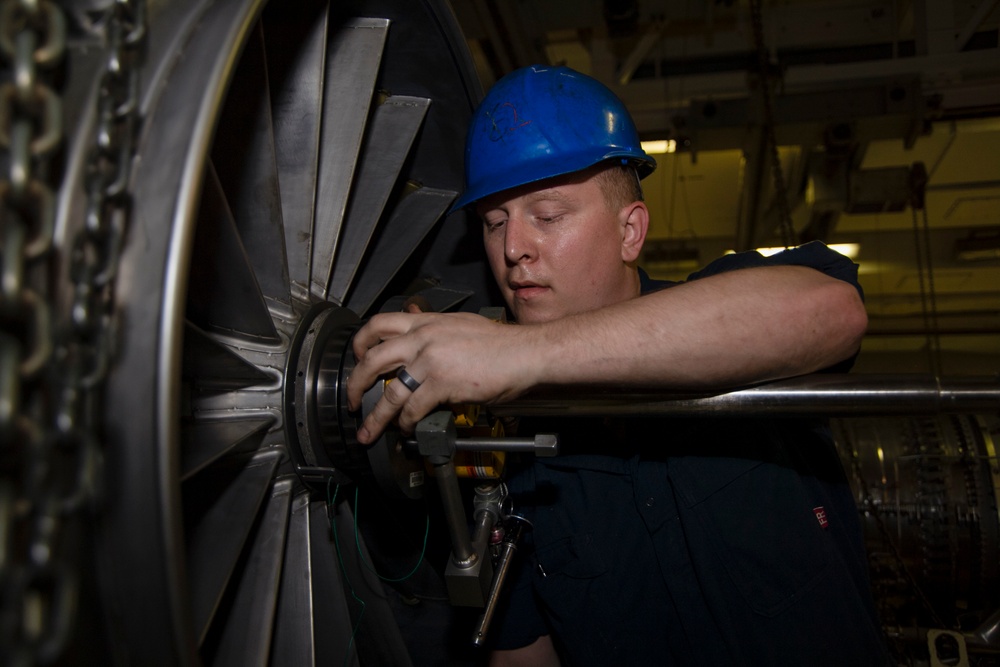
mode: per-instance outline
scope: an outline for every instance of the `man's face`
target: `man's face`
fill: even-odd
[[[610,210],[598,181],[592,173],[555,178],[502,192],[484,199],[476,208],[484,224],[485,249],[495,278],[516,320],[521,323],[538,323],[606,306],[637,295],[636,276],[623,257],[623,223],[620,213]]]

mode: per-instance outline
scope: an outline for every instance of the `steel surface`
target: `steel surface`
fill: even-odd
[[[205,182],[197,230],[195,235],[190,275],[191,285],[187,301],[187,317],[203,329],[226,333],[236,333],[277,342],[278,336],[258,281],[256,271],[242,241],[243,236],[236,224],[229,207],[228,200],[216,176],[215,168],[210,166]]]
[[[811,415],[824,416],[899,415],[992,412],[1000,411],[1000,380],[996,376],[947,378],[919,375],[887,375],[813,374],[716,394],[697,393],[653,387],[564,387],[542,389],[509,402],[490,406],[490,411],[499,416],[579,416],[648,415],[735,417]]]
[[[258,456],[254,461],[235,472],[223,471],[206,478],[189,480],[185,499],[186,509],[195,522],[187,534],[186,559],[192,587],[192,610],[194,630],[200,644],[204,640],[213,617],[235,570],[279,462],[279,453],[270,452]],[[201,488],[197,491],[189,486],[199,482]]]
[[[290,301],[290,292],[276,155],[269,88],[268,64],[265,57],[262,29],[259,23],[251,32],[242,57],[231,82],[228,101],[222,112],[212,151],[212,158],[241,240],[262,293],[269,299],[288,305]]]
[[[308,301],[316,194],[322,111],[329,7],[321,3],[286,3],[280,10],[266,10],[267,26],[264,33],[267,57],[274,129],[274,137],[289,278],[293,297]],[[303,41],[301,27],[303,23],[312,26]]]
[[[324,123],[321,136],[312,256],[311,293],[318,298],[326,298],[329,281],[334,269],[334,257],[346,212],[356,164],[362,152],[361,146],[389,24],[387,20],[365,20],[350,21],[330,38],[327,54],[327,70],[324,82],[323,117],[329,121]]]
[[[377,298],[439,220],[456,196],[457,192],[426,187],[422,187],[403,197],[393,209],[384,228],[375,241],[357,273],[353,286],[347,296],[346,306],[359,314],[367,313],[373,306]]]
[[[376,107],[365,136],[365,150],[358,162],[351,201],[348,206],[343,229],[336,253],[336,262],[331,276],[328,297],[334,303],[343,304],[348,291],[390,197],[393,193],[397,180],[430,105],[430,99],[402,96],[391,96]]]
[[[224,420],[218,419],[197,421],[189,420],[182,422],[181,446],[181,465],[180,480],[184,481],[215,461],[228,455],[257,449],[262,441],[265,434],[274,421],[266,418]]]
[[[276,667],[295,667],[315,664],[313,597],[312,583],[313,579],[309,529],[310,511],[309,492],[297,493],[292,502],[279,593],[278,608],[275,620],[272,663]]]
[[[258,526],[247,564],[242,570],[239,588],[231,606],[232,612],[228,615],[219,645],[215,652],[212,664],[219,667],[266,667],[270,664],[271,644],[288,529],[289,512],[294,484],[293,478],[284,478],[275,482]]]

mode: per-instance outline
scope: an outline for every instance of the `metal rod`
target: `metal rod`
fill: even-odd
[[[493,578],[487,603],[474,631],[473,644],[477,646],[483,645],[494,614],[500,593],[504,586],[514,555],[517,551],[519,539],[526,528],[530,527],[530,523],[519,517],[511,517],[507,527],[507,534],[502,543],[496,571]]]
[[[479,554],[486,554],[486,549],[494,526],[496,522],[496,516],[490,512],[485,510],[480,510],[474,514],[474,522],[471,540],[471,549],[479,558]]]
[[[660,415],[729,417],[744,416],[855,416],[995,412],[1000,411],[1000,375],[937,378],[931,375],[813,374],[715,394],[685,393],[653,387],[557,387],[536,391],[507,403],[489,406],[490,412],[497,416],[614,416],[621,415],[654,416]]]
[[[460,567],[468,567],[475,563],[475,557],[468,531],[466,516],[455,470],[452,463],[449,459],[446,463],[435,464],[434,472],[440,491],[446,520],[453,549],[452,558],[456,565]]]
[[[456,438],[454,445],[456,451],[482,452],[499,451],[531,453],[541,456],[555,456],[558,452],[558,437],[554,434],[539,434],[531,438],[501,437],[482,437]],[[409,438],[402,443],[408,452],[419,452],[419,441],[415,438]]]

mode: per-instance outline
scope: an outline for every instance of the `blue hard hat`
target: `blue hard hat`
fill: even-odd
[[[491,194],[536,181],[581,170],[603,161],[613,159],[635,166],[641,179],[652,172],[657,163],[641,149],[636,127],[623,102],[608,88],[596,80],[569,68],[532,65],[507,74],[492,87],[473,115],[466,142],[465,157],[466,188],[451,210],[463,208]]]

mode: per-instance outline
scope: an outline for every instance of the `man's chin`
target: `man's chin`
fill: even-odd
[[[566,314],[551,309],[535,308],[529,308],[520,308],[512,309],[515,321],[521,324],[539,324],[552,321],[562,317]]]

